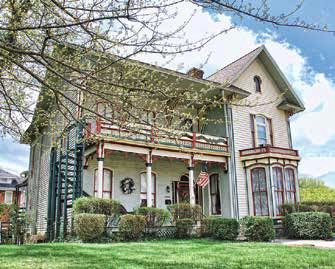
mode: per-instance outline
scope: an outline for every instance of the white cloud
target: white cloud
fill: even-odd
[[[335,134],[335,124],[331,124],[334,120],[335,112],[335,84],[331,79],[327,78],[325,74],[316,72],[308,65],[308,61],[299,48],[293,46],[287,42],[278,40],[277,36],[268,29],[261,33],[256,33],[249,29],[244,27],[238,27],[226,34],[220,36],[209,43],[201,50],[179,55],[171,61],[164,59],[157,55],[145,55],[139,59],[154,63],[158,63],[169,62],[165,66],[172,69],[178,69],[179,66],[183,66],[183,72],[194,66],[200,66],[205,63],[209,54],[210,56],[208,62],[203,68],[206,74],[209,75],[218,69],[235,60],[244,54],[263,44],[265,44],[269,51],[300,96],[306,107],[306,111],[294,117],[292,123],[292,128],[293,138],[297,141],[302,138],[308,139],[310,145],[320,146],[328,143]],[[213,16],[199,8],[195,8],[189,4],[185,3],[178,7],[178,15],[173,23],[176,25],[180,24],[196,10],[195,14],[191,22],[185,30],[184,36],[185,40],[198,40],[203,36],[204,32],[211,33],[215,33],[221,30],[232,26],[232,22],[230,17],[225,15],[217,15],[213,20]],[[315,176],[323,174],[326,172],[335,170],[335,158],[331,157],[324,158],[320,157],[316,158],[311,158],[307,157],[302,161],[301,170],[302,173],[309,173]],[[308,148],[307,144],[304,149]]]

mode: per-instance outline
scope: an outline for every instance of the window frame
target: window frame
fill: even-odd
[[[282,167],[278,166],[273,166],[272,169],[273,183],[274,187],[275,203],[276,208],[274,208],[275,212],[273,213],[277,216],[283,216],[283,215],[278,207],[276,196],[281,194],[282,204],[284,204],[286,200],[285,184],[284,176],[284,172]],[[276,179],[278,174],[275,173],[275,170],[280,171],[281,176],[280,180],[281,178],[282,189],[276,189],[276,185],[275,179]]]
[[[210,205],[210,209],[211,215],[222,215],[221,195],[220,184],[220,180],[219,173],[213,173],[209,175],[209,187]],[[219,212],[217,213],[213,213],[212,196],[213,196],[216,195],[219,197]],[[216,176],[217,182],[217,191],[216,193],[212,193],[212,185],[211,180],[213,176]]]
[[[262,82],[261,78],[257,75],[255,75],[253,79],[255,88],[255,92],[258,93],[262,93],[262,85],[261,87]]]
[[[13,191],[5,191],[4,202],[5,204],[9,204],[9,205],[13,204],[13,194],[14,196]],[[7,199],[9,192],[10,194],[10,198],[11,198],[9,203],[7,200]]]
[[[251,189],[252,193],[253,210],[254,216],[269,216],[270,214],[269,204],[268,193],[267,179],[266,170],[264,167],[255,167],[250,170]],[[256,214],[255,199],[255,193],[256,193],[253,186],[254,186],[253,183],[254,179],[253,178],[253,171],[256,170],[261,170],[261,168],[264,172],[265,178],[265,190],[261,190],[260,188],[260,184],[258,184],[259,187],[257,192],[261,194],[265,192],[266,194],[267,213],[267,215],[263,215],[262,202],[262,195],[260,195],[260,199],[261,215]],[[259,171],[258,174],[258,179],[260,178],[259,175]]]
[[[109,168],[103,168],[103,174],[102,191],[103,196],[104,198],[104,193],[109,193],[109,198],[107,199],[112,199],[113,195],[113,170]],[[106,190],[104,189],[105,177],[105,170],[109,171],[111,175],[110,181],[111,179],[110,186],[110,190]],[[97,167],[94,171],[94,187],[93,196],[96,197],[97,192],[98,194],[98,189],[96,189],[97,171],[98,171]]]
[[[154,201],[153,206],[156,207],[156,192],[157,194],[156,186],[156,182],[157,176],[155,172],[151,172],[152,176],[154,177],[154,181],[153,192],[151,194],[153,195],[153,199]],[[141,196],[145,194],[146,196],[147,192],[148,191],[144,192],[142,190],[142,180],[141,182],[142,178],[141,175],[144,174],[146,175],[146,171],[144,171],[140,173],[140,203],[142,204],[142,200],[146,200],[146,198],[144,199],[141,198]],[[146,181],[145,179],[145,183],[146,185]],[[146,180],[146,177],[145,178]]]
[[[285,185],[285,197],[287,202],[292,202],[287,198],[287,194],[289,193],[293,193],[294,201],[293,203],[295,204],[297,202],[296,191],[297,193],[296,178],[295,169],[291,167],[285,167],[284,171]],[[293,190],[288,190],[287,185],[288,187],[287,182],[289,182],[288,178],[287,177],[286,171],[291,171],[293,176],[292,181],[293,179]]]

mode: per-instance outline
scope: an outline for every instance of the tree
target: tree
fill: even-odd
[[[235,100],[225,100],[215,93],[215,84],[198,90],[196,84],[185,89],[179,81],[171,81],[168,74],[164,77],[134,61],[129,60],[141,53],[162,55],[168,59],[203,47],[215,37],[232,29],[219,29],[215,35],[205,35],[201,39],[189,42],[182,39],[183,31],[193,17],[185,18],[185,22],[179,25],[172,24],[179,6],[184,0],[111,1],[87,0],[69,1],[47,0],[36,1],[28,0],[0,0],[0,135],[21,136],[23,132],[32,121],[41,125],[61,121],[60,127],[84,117],[94,117],[98,115],[106,120],[112,120],[95,109],[96,103],[87,104],[82,100],[101,100],[114,109],[113,121],[119,124],[130,122],[132,127],[143,124],[159,129],[173,128],[191,120],[197,121],[207,109],[225,104]],[[300,1],[292,12],[278,16],[272,15],[265,0],[258,5],[243,1],[193,1],[189,2],[217,12],[228,11],[278,26],[303,28],[318,31],[333,32],[324,27],[306,23],[293,16],[301,6]],[[143,118],[143,110],[152,115]],[[189,129],[189,124],[183,124],[185,130]],[[169,30],[161,26],[170,24]],[[42,90],[44,97],[37,98]]]
[[[303,202],[334,202],[335,200],[335,189],[326,186],[324,182],[320,180],[311,178],[302,178],[304,179],[299,179],[299,183],[301,200]]]

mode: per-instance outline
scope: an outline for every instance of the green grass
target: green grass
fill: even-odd
[[[189,268],[334,268],[335,262],[335,250],[318,249],[306,247],[290,247],[281,245],[262,243],[232,243],[204,240],[184,240],[156,241],[132,243],[96,244],[61,243],[14,246],[10,245],[0,246],[0,268],[83,268],[180,268],[184,269]]]

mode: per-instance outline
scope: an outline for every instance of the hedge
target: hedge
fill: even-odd
[[[90,197],[83,197],[81,198],[75,199],[73,208],[74,210],[74,214],[80,214],[84,213],[95,214],[101,214],[107,216],[112,216],[119,215],[120,213],[120,203],[117,201],[109,199],[96,198]]]
[[[145,230],[146,222],[145,218],[144,216],[136,215],[130,215],[129,214],[121,216],[121,220],[119,226],[119,232],[122,239],[126,241],[134,240],[135,241],[140,239],[143,235]]]
[[[186,218],[182,219],[177,219],[176,222],[176,237],[179,238],[190,238],[192,234],[192,232],[194,221],[192,218]]]
[[[140,207],[136,209],[135,212],[137,215],[141,215],[145,217],[146,224],[146,228],[152,228],[161,227],[169,218],[169,212],[163,209],[156,208],[150,207]]]
[[[206,217],[201,220],[201,236],[206,237],[212,237],[213,235],[212,226],[212,222],[215,217]]]
[[[197,221],[201,220],[202,216],[202,211],[200,205],[192,205],[188,203],[180,203],[178,204],[171,205],[167,208],[169,208],[172,218],[172,219],[175,223],[177,219],[192,219],[194,223]]]
[[[81,214],[76,214],[74,218],[74,229],[77,236],[84,242],[95,242],[100,241],[104,232],[105,228],[105,216],[101,214],[93,214],[83,213]]]
[[[331,237],[331,233],[332,223],[330,215],[328,213],[318,212],[302,212],[298,213],[292,213],[285,216],[284,222],[285,232],[289,238],[298,239],[326,239]]]
[[[247,241],[266,242],[273,240],[275,237],[275,231],[274,224],[272,219],[268,217],[249,216],[242,218],[240,221],[240,225],[242,233],[245,237],[246,237]]]
[[[236,240],[239,233],[239,224],[237,220],[233,218],[228,218],[219,217],[215,218],[212,218],[211,221],[210,230],[211,228],[212,235],[215,239],[232,241]]]

